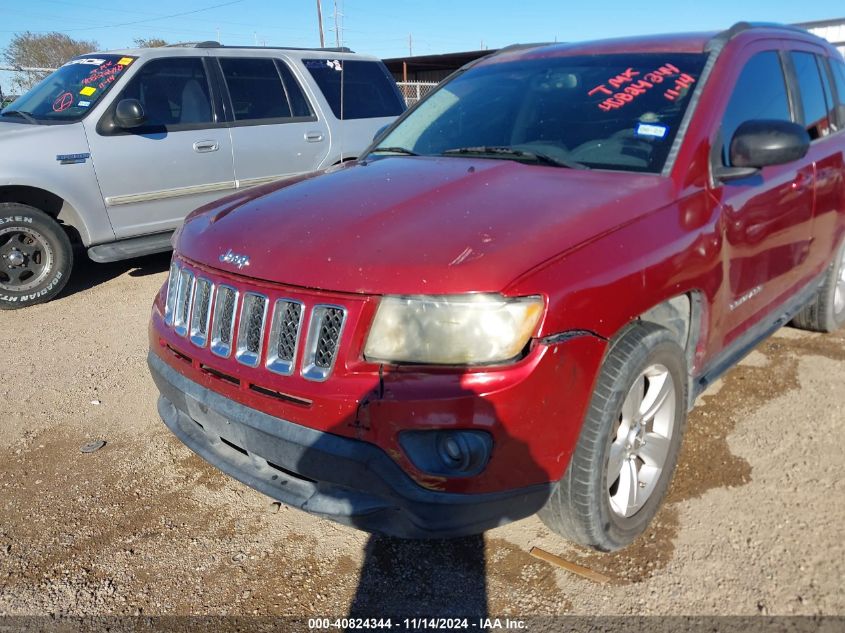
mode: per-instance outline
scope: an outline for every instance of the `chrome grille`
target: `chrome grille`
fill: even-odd
[[[228,284],[216,284],[208,278],[196,275],[192,270],[177,261],[171,265],[165,299],[164,320],[180,337],[188,337],[195,346],[202,348],[208,345],[212,353],[223,358],[234,356],[239,363],[252,367],[264,366],[267,370],[283,376],[293,375],[302,346],[300,373],[306,380],[325,381],[332,372],[337,359],[347,315],[346,309],[336,305],[317,304],[312,307],[291,298],[274,298],[252,291],[243,292]],[[306,312],[310,307],[310,315],[306,329]]]
[[[165,313],[165,323],[168,325],[172,325],[173,321],[173,312],[176,301],[176,294],[178,287],[180,267],[175,262],[171,264],[168,280],[168,286],[166,298]]]
[[[178,286],[174,308],[174,316],[173,318],[174,330],[179,336],[184,336],[187,334],[194,289],[194,274],[190,271],[186,269],[182,269],[179,274]]]
[[[200,278],[196,281],[194,305],[191,318],[190,339],[196,346],[203,347],[206,345],[208,338],[208,330],[210,322],[211,312],[211,302],[213,291],[213,283],[206,279]]]
[[[304,311],[301,303],[287,299],[275,301],[269,340],[269,346],[266,366],[271,371],[284,375],[292,375],[294,366]]]
[[[302,373],[305,378],[312,380],[321,381],[327,379],[333,368],[336,358],[346,314],[345,309],[335,306],[319,305],[314,307],[311,318]]]
[[[230,356],[232,349],[232,341],[234,332],[236,308],[238,300],[238,291],[230,286],[221,285],[218,289],[216,298],[212,323],[212,332],[211,351],[218,356],[225,357]]]
[[[236,357],[238,361],[246,365],[254,367],[258,365],[261,355],[268,302],[267,297],[256,293],[245,293],[242,304]]]

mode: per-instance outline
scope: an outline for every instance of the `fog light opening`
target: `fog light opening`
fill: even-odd
[[[476,475],[483,471],[489,461],[493,444],[491,435],[487,432],[471,430],[431,430],[427,431],[406,431],[400,435],[400,444],[412,463],[420,470],[432,475],[452,477],[467,477]]]

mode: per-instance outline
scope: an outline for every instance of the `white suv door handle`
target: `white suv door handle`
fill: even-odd
[[[323,140],[323,136],[322,132],[316,131],[305,132],[305,140],[309,142],[319,142]]]
[[[217,151],[219,148],[219,144],[217,141],[209,140],[205,140],[203,141],[198,141],[193,144],[194,151],[199,153],[203,153]]]

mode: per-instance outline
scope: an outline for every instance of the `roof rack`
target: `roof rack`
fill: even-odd
[[[275,50],[310,51],[330,52],[341,53],[354,53],[353,50],[347,47],[300,47],[278,46],[232,46],[224,45],[216,41],[208,40],[209,41],[189,42],[170,44],[166,47],[203,48],[219,48],[242,49],[251,49],[260,50],[264,49]]]
[[[797,26],[778,23],[741,21],[736,23],[728,29],[719,33],[710,40],[705,47],[705,51],[719,50],[730,41],[739,35],[749,30],[762,29],[772,29],[785,31],[818,37],[802,28]]]

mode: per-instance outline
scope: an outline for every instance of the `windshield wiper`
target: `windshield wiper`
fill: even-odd
[[[371,153],[382,152],[386,152],[393,153],[410,156],[418,156],[419,154],[408,149],[403,147],[394,147],[378,147],[374,149]]]
[[[39,125],[40,121],[27,112],[18,110],[3,110],[0,114],[0,116],[7,116],[16,115],[24,119],[29,123]]]
[[[589,167],[581,163],[551,156],[541,152],[522,150],[511,147],[503,146],[477,146],[475,147],[469,147],[449,149],[443,152],[444,155],[458,155],[465,154],[510,157],[532,161],[558,167],[577,169],[589,169]]]

